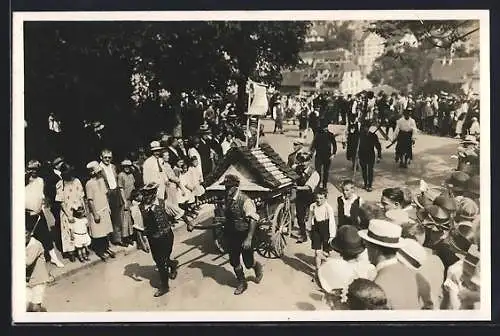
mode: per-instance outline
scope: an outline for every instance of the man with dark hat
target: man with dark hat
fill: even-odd
[[[415,137],[418,130],[417,131],[416,123],[414,119],[410,117],[411,109],[405,109],[401,118],[397,121],[395,130],[393,138],[395,143],[397,140],[395,158],[396,162],[400,162],[400,168],[407,168],[409,163],[413,159],[412,154],[412,147],[415,141]]]
[[[254,268],[256,279],[256,284],[261,282],[263,275],[263,268],[261,264],[254,259],[254,252],[252,244],[255,232],[257,227],[257,223],[260,219],[253,201],[240,190],[240,180],[236,175],[227,174],[223,183],[226,190],[225,222],[224,231],[228,245],[230,263],[233,268],[239,284],[233,294],[238,295],[243,293],[248,287],[243,268],[240,262],[241,255],[244,264],[247,269]]]
[[[175,279],[177,275],[178,261],[170,258],[172,251],[174,236],[172,229],[173,218],[169,216],[160,202],[157,195],[158,184],[153,182],[146,185],[141,189],[144,196],[143,202],[141,203],[140,208],[143,218],[144,228],[144,232],[148,238],[152,256],[160,275],[161,287],[155,292],[154,297],[159,297],[169,292],[169,279]]]
[[[297,164],[293,167],[298,175],[296,199],[295,200],[297,221],[299,228],[299,235],[297,243],[302,243],[307,241],[306,219],[309,208],[314,200],[314,194],[317,190],[320,181],[320,177],[318,173],[309,163],[311,159],[310,153],[300,152],[297,156]]]

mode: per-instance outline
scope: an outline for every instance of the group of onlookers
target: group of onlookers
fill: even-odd
[[[212,171],[219,160],[237,143],[231,133],[214,135],[208,125],[202,125],[199,134],[188,139],[178,138],[164,134],[150,143],[148,152],[141,148],[122,158],[117,165],[112,150],[102,149],[99,157],[85,165],[87,173],[82,175],[73,165],[62,157],[58,157],[43,165],[39,160],[31,160],[26,164],[25,185],[25,217],[28,288],[34,293],[29,299],[29,310],[40,312],[43,295],[37,288],[43,288],[51,278],[46,269],[45,260],[60,268],[64,267],[64,259],[85,263],[89,261],[90,249],[103,261],[116,256],[111,246],[128,246],[136,244],[138,248],[145,248],[141,236],[143,227],[138,208],[142,196],[140,190],[145,184],[158,183],[158,199],[163,202],[167,211],[177,222],[184,221],[190,230],[200,210],[200,198],[204,193],[203,181]],[[56,252],[56,248],[61,252],[63,259]]]

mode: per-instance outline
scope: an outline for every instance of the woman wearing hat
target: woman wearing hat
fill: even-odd
[[[93,240],[93,248],[96,254],[101,260],[105,261],[107,256],[114,258],[115,256],[114,252],[110,249],[109,244],[108,235],[113,232],[113,228],[111,220],[111,212],[108,201],[107,194],[107,188],[106,183],[102,174],[102,170],[98,162],[93,161],[87,164],[87,168],[89,171],[90,178],[85,185],[85,190],[87,197],[90,213],[89,224],[90,234]]]

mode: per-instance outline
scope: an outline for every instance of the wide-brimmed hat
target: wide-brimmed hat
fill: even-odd
[[[392,248],[399,248],[402,246],[401,237],[402,230],[401,226],[385,220],[376,219],[372,219],[369,223],[368,230],[362,230],[358,232],[359,236],[366,241],[376,245]]]
[[[30,160],[27,164],[26,170],[36,170],[40,169],[41,165],[41,163],[37,160]]]
[[[476,202],[470,198],[466,197],[462,197],[458,203],[458,205],[456,217],[465,220],[469,221],[473,221],[478,215],[480,211],[478,206]]]
[[[100,165],[97,161],[90,161],[85,167],[91,171],[91,173],[96,173],[100,171],[102,169]]]
[[[153,151],[157,151],[162,150],[166,147],[161,146],[160,142],[158,141],[152,141],[150,144],[150,150]]]
[[[238,176],[231,174],[227,174],[224,179],[224,180],[221,184],[225,186],[239,186],[240,184],[240,179]]]
[[[454,190],[459,191],[464,191],[467,187],[467,182],[469,181],[470,177],[467,173],[460,171],[454,171],[446,180],[447,185],[451,185]]]
[[[439,196],[434,199],[433,204],[436,205],[449,212],[455,212],[457,209],[457,205],[455,199],[451,197],[450,193],[447,191],[443,191]]]
[[[452,230],[451,230],[449,235],[446,240],[452,251],[458,256],[462,256],[466,254],[470,247],[474,243],[466,237],[474,230],[472,222],[461,222]]]
[[[141,190],[142,193],[147,194],[151,193],[156,192],[159,186],[158,183],[154,182],[151,182],[142,187]]]
[[[207,134],[211,133],[209,126],[205,124],[204,124],[200,126],[199,131],[198,133],[201,134]]]
[[[293,145],[303,146],[304,145],[304,141],[301,139],[296,139],[293,141]]]
[[[406,210],[400,209],[394,209],[386,212],[385,215],[392,222],[399,225],[403,225],[406,224],[410,222],[410,218]]]
[[[346,254],[348,255],[355,256],[362,252],[365,248],[365,247],[356,227],[351,225],[343,225],[338,229],[336,237],[331,241],[331,247],[336,251],[342,254]]]
[[[132,166],[132,162],[130,160],[126,159],[127,160],[123,160],[121,163],[121,166]]]
[[[60,164],[64,162],[64,159],[61,157],[56,157],[52,162],[52,166],[55,167],[56,167]]]
[[[427,257],[427,253],[423,246],[419,244],[416,240],[412,239],[403,239],[403,245],[396,254],[397,259],[402,263],[408,267],[413,270],[417,270],[421,268]]]
[[[417,206],[418,208],[422,209],[427,207],[433,204],[434,200],[440,195],[441,189],[434,188],[430,188],[423,192],[419,192],[418,194],[413,197],[413,201]]]
[[[346,261],[340,258],[329,258],[326,262],[322,264],[318,270],[318,279],[322,289],[326,292],[330,293],[335,290],[341,289],[345,289],[356,277],[356,273],[352,265]]]

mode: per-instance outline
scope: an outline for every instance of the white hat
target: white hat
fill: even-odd
[[[151,151],[155,151],[164,149],[165,148],[161,146],[159,141],[152,141],[150,144],[150,149]]]
[[[92,161],[88,163],[86,167],[88,169],[93,171],[91,172],[96,172],[100,170],[101,168],[98,162],[96,161]]]
[[[427,257],[427,253],[423,246],[419,244],[416,240],[412,239],[403,239],[403,245],[398,251],[396,255],[397,259],[406,266],[413,270],[418,270],[422,265],[425,261]]]
[[[393,248],[399,248],[402,246],[401,239],[402,228],[398,225],[385,220],[375,219],[370,220],[368,230],[362,230],[358,232],[359,236],[365,240],[374,244],[386,247]]]
[[[410,222],[410,218],[408,212],[402,209],[392,209],[394,210],[390,210],[385,213],[385,216],[389,219],[394,223],[400,225],[406,224]]]
[[[293,142],[294,145],[304,145],[304,143],[303,139],[297,138],[299,139],[295,139]]]
[[[126,159],[127,160],[123,160],[121,163],[122,166],[132,166],[132,162],[130,160]]]

